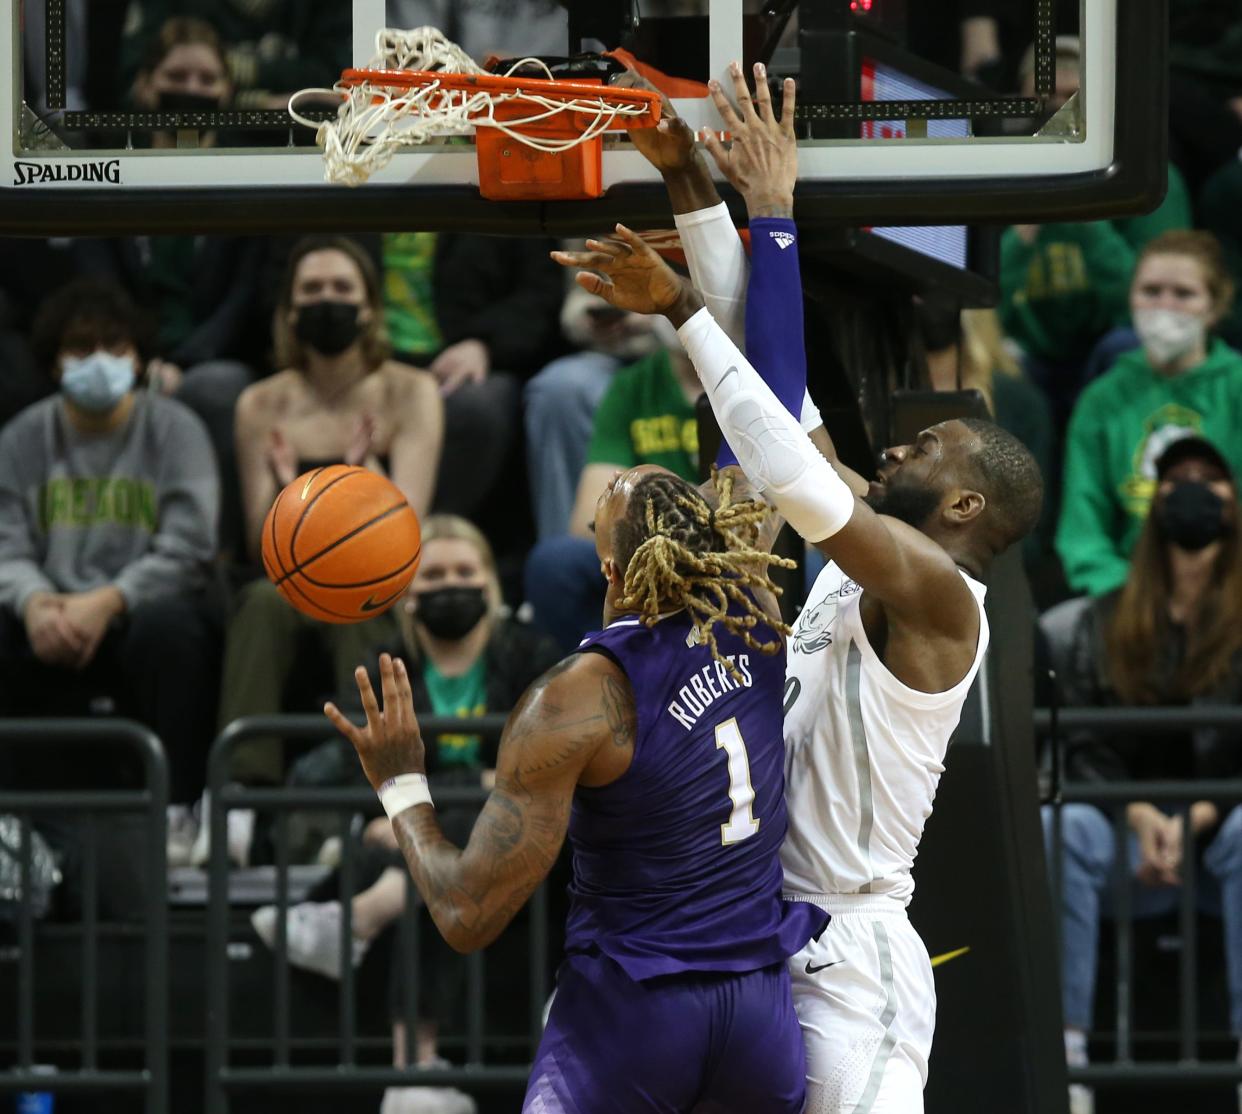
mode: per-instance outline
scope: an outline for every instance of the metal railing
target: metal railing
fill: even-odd
[[[288,907],[289,814],[301,810],[333,811],[340,816],[341,854],[338,875],[341,908],[341,956],[351,956],[354,867],[350,819],[365,808],[375,809],[375,794],[368,788],[245,788],[229,783],[229,759],[236,746],[253,737],[272,736],[290,740],[324,739],[333,734],[322,716],[256,716],[231,723],[213,744],[208,769],[211,832],[224,833],[228,810],[245,808],[274,814],[276,935],[274,943],[273,1028],[270,1065],[254,1067],[232,1064],[229,1019],[229,865],[225,838],[212,838],[209,868],[207,946],[206,1114],[228,1114],[231,1093],[240,1090],[354,1089],[414,1085],[457,1086],[467,1090],[524,1088],[529,1065],[490,1065],[486,1063],[484,952],[467,956],[466,1027],[466,1067],[417,1072],[357,1062],[354,970],[347,958],[342,962],[338,999],[338,1031],[333,1065],[298,1062],[293,1053],[314,1050],[322,1054],[324,1042],[294,1038],[290,1031],[290,990],[286,911]],[[399,929],[407,1064],[412,1064],[419,985],[420,900],[407,874],[405,906]],[[548,990],[547,885],[540,885],[529,902],[530,999],[528,1017],[531,1058],[541,1036],[544,1000]],[[496,739],[505,725],[502,715],[464,719],[421,715],[419,724],[425,737],[455,732]],[[436,805],[481,804],[487,795],[482,788],[437,789]]]
[[[48,792],[0,790],[0,812],[17,816],[21,835],[20,881],[23,898],[18,904],[16,930],[18,962],[17,1009],[17,1063],[15,1069],[0,1073],[0,1092],[31,1091],[71,1092],[133,1090],[144,1092],[145,1114],[166,1114],[168,1107],[168,1011],[166,813],[168,801],[168,772],[163,749],[154,734],[141,724],[121,719],[0,719],[0,746],[53,745],[66,742],[124,744],[142,760],[145,789]],[[54,814],[83,815],[87,837],[82,839],[81,1010],[80,1065],[75,1068],[58,1065],[55,1073],[36,1072],[35,991],[36,936],[31,896],[33,817]],[[116,1070],[100,1066],[98,1024],[99,867],[97,843],[93,837],[97,814],[144,813],[147,827],[144,851],[145,940],[144,975],[144,1067],[137,1071]]]
[[[285,912],[289,906],[290,814],[305,809],[334,812],[341,817],[342,956],[350,955],[354,870],[350,818],[375,804],[368,788],[243,788],[229,783],[229,760],[235,746],[258,735],[317,740],[331,734],[320,716],[272,716],[237,721],[217,738],[209,762],[212,832],[225,833],[229,809],[249,808],[274,814],[277,911],[271,1040],[230,1039],[229,1000],[230,871],[226,839],[212,839],[207,916],[206,1114],[227,1114],[231,1094],[241,1090],[355,1089],[422,1084],[474,1090],[519,1089],[526,1083],[527,1065],[487,1064],[485,957],[480,953],[467,958],[466,1068],[410,1071],[360,1062],[353,968],[342,963],[336,1040],[292,1036],[290,982]],[[16,1070],[0,1072],[0,1091],[143,1091],[146,1114],[166,1114],[168,1107],[168,1001],[166,863],[167,766],[159,742],[149,730],[127,720],[0,720],[0,743],[119,742],[135,751],[143,763],[145,789],[53,792],[0,791],[0,811],[17,815],[22,835],[22,890],[29,895],[33,817],[54,813],[85,815],[88,833],[100,815],[141,812],[146,818],[145,876],[144,1067],[134,1071],[100,1067],[98,972],[99,968],[98,849],[89,837],[82,848],[81,1015],[78,1068],[60,1066],[55,1075],[34,1071],[37,1055],[35,976],[36,927],[29,901],[20,902],[16,923],[18,952]],[[1134,1058],[1134,967],[1127,828],[1123,808],[1113,818],[1118,852],[1114,892],[1116,1057],[1113,1061],[1069,1070],[1071,1080],[1099,1087],[1168,1083],[1205,1085],[1242,1081],[1242,1063],[1199,1061],[1199,1040],[1196,921],[1199,889],[1194,833],[1187,827],[1178,912],[1181,941],[1176,1060],[1138,1062]],[[1051,735],[1058,753],[1068,732],[1094,728],[1149,736],[1207,728],[1242,729],[1242,708],[1036,709],[1035,728]],[[1055,788],[1050,874],[1055,893],[1060,893],[1061,804],[1081,802],[1105,807],[1140,799],[1186,807],[1196,799],[1242,803],[1242,779],[1231,780],[1070,783]],[[528,1044],[532,1054],[540,1038],[548,975],[546,887],[540,886],[530,901]],[[419,987],[420,902],[409,880],[399,932],[407,1061],[412,1063]],[[423,734],[467,733],[495,739],[503,728],[503,716],[464,720],[446,717],[422,717]],[[436,791],[439,804],[480,804],[487,794],[474,787]],[[233,1050],[270,1051],[271,1064],[243,1066],[230,1062]]]
[[[1198,1059],[1199,1043],[1197,960],[1198,865],[1196,859],[1196,837],[1188,821],[1189,804],[1202,799],[1242,804],[1242,779],[1087,782],[1059,782],[1065,733],[1082,730],[1119,731],[1148,736],[1215,728],[1242,730],[1242,707],[1199,707],[1167,708],[1092,708],[1036,709],[1035,730],[1050,736],[1054,757],[1052,848],[1048,869],[1056,904],[1056,925],[1059,942],[1063,840],[1063,804],[1086,803],[1113,809],[1114,845],[1113,925],[1115,936],[1115,1008],[1116,1055],[1113,1062],[1069,1069],[1069,1080],[1095,1087],[1168,1083],[1204,1085],[1242,1081],[1242,1062],[1203,1062]],[[1133,994],[1134,978],[1129,833],[1124,804],[1139,800],[1178,806],[1185,818],[1178,915],[1180,941],[1178,1043],[1177,1061],[1134,1061]]]

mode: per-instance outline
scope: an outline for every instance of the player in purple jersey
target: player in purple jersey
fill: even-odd
[[[801,1114],[806,1061],[784,961],[824,929],[827,915],[811,904],[782,902],[779,851],[786,829],[781,705],[785,666],[783,634],[767,569],[775,523],[764,504],[731,497],[746,484],[736,468],[719,475],[719,494],[700,491],[666,470],[647,466],[617,474],[601,496],[594,519],[597,547],[607,587],[604,628],[528,690],[505,726],[495,784],[464,850],[445,840],[438,826],[424,777],[424,754],[404,663],[381,656],[382,710],[363,669],[356,673],[368,724],[358,729],[330,704],[325,712],[354,746],[388,814],[416,885],[444,938],[461,952],[481,948],[495,939],[549,871],[568,833],[575,859],[565,961],[522,1109],[533,1114]]]

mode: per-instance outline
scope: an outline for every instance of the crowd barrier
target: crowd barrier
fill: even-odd
[[[0,1092],[141,1091],[146,1114],[168,1114],[168,1007],[166,815],[168,800],[168,772],[163,749],[155,735],[140,724],[120,719],[0,719],[0,746],[56,746],[68,743],[117,743],[136,754],[143,770],[143,788],[134,790],[25,792],[0,789],[0,812],[18,817],[20,836],[20,902],[17,907],[15,960],[17,965],[15,1067],[0,1073]],[[145,817],[143,911],[145,943],[141,990],[145,1012],[141,1070],[117,1070],[100,1066],[98,979],[98,958],[101,927],[98,916],[99,868],[96,841],[89,837],[99,817],[138,813]],[[43,1056],[36,1032],[35,978],[38,952],[31,896],[32,846],[31,829],[35,817],[54,815],[80,817],[88,837],[81,840],[81,924],[69,927],[81,939],[80,1033],[73,1067],[58,1063],[55,1075],[35,1070]]]
[[[0,812],[17,816],[22,834],[22,894],[30,894],[30,830],[35,817],[54,814],[79,816],[90,828],[99,816],[140,813],[148,830],[143,866],[145,879],[143,1000],[145,1041],[139,1070],[118,1070],[99,1065],[97,976],[100,929],[96,902],[99,880],[97,853],[90,838],[82,841],[82,922],[72,928],[81,938],[81,1018],[74,1066],[60,1065],[52,1077],[36,1070],[42,1057],[35,1029],[37,932],[29,901],[19,903],[15,927],[17,975],[14,1069],[0,1073],[0,1091],[141,1091],[146,1114],[168,1114],[168,980],[166,818],[168,775],[162,748],[150,730],[129,721],[105,719],[0,720],[0,746],[100,741],[120,743],[138,755],[145,775],[142,789],[28,793],[0,789]],[[311,741],[329,735],[320,716],[276,716],[239,719],[218,736],[210,755],[208,777],[212,831],[225,831],[228,811],[243,808],[271,814],[278,914],[272,991],[273,1021],[268,1064],[234,1063],[229,1011],[230,869],[225,839],[214,839],[208,870],[205,1047],[205,1097],[207,1114],[226,1114],[237,1091],[359,1090],[412,1084],[409,1071],[358,1061],[353,969],[344,963],[339,987],[337,1033],[330,1064],[322,1064],[323,1042],[293,1036],[290,1021],[290,974],[283,912],[289,905],[289,816],[300,810],[335,813],[340,819],[339,887],[343,954],[349,954],[356,818],[365,809],[374,810],[374,795],[368,788],[247,788],[229,783],[229,760],[235,746],[259,735]],[[1102,1088],[1149,1083],[1212,1084],[1242,1081],[1242,1063],[1201,1061],[1196,937],[1198,875],[1193,834],[1187,829],[1179,909],[1179,1007],[1176,1060],[1135,1060],[1133,1020],[1134,959],[1128,860],[1119,857],[1113,894],[1115,1059],[1070,1071],[1071,1080]],[[1061,781],[1060,771],[1065,735],[1079,729],[1119,730],[1150,737],[1209,728],[1242,730],[1242,708],[1036,709],[1036,730],[1053,743],[1051,885],[1060,892],[1061,806],[1080,801],[1114,812],[1118,847],[1128,844],[1123,803],[1142,799],[1185,810],[1196,799],[1242,804],[1242,780],[1082,783]],[[526,1065],[488,1062],[486,953],[467,958],[465,1066],[418,1072],[418,1082],[467,1090],[520,1090],[526,1079]],[[549,981],[547,889],[541,885],[529,901],[528,1039],[530,1055],[538,1044]],[[407,1058],[412,1063],[419,981],[419,898],[409,882],[399,932]],[[421,719],[424,736],[463,732],[495,739],[504,727],[502,715],[467,720],[428,716]],[[482,804],[482,787],[438,790],[438,804]],[[312,1049],[319,1054],[308,1061],[297,1054]]]
[[[1105,783],[1062,782],[1061,773],[1066,733],[1079,730],[1118,731],[1150,738],[1155,746],[1159,736],[1201,729],[1242,730],[1242,707],[1200,707],[1176,708],[1076,708],[1035,710],[1036,731],[1051,741],[1052,767],[1052,856],[1048,866],[1053,893],[1060,895],[1063,804],[1083,802],[1112,813],[1117,848],[1122,849],[1114,865],[1116,883],[1112,888],[1112,919],[1115,936],[1115,975],[1114,1014],[1116,1050],[1114,1061],[1069,1069],[1070,1080],[1099,1088],[1141,1084],[1213,1084],[1242,1081],[1242,1062],[1201,1062],[1196,927],[1199,883],[1194,832],[1186,824],[1178,912],[1180,946],[1177,1041],[1178,1059],[1135,1061],[1133,1018],[1134,958],[1129,859],[1129,837],[1124,804],[1141,800],[1172,807],[1186,814],[1192,802],[1204,799],[1235,805],[1242,803],[1242,779],[1189,781],[1117,781]]]
[[[225,840],[213,839],[208,892],[208,999],[206,1077],[207,1114],[228,1114],[230,1094],[240,1090],[293,1091],[330,1087],[344,1090],[412,1085],[410,1071],[359,1064],[355,1046],[354,971],[344,963],[338,996],[338,1033],[333,1065],[298,1064],[295,1057],[300,1043],[290,1035],[289,972],[284,910],[288,907],[289,815],[297,810],[333,811],[340,816],[341,853],[338,890],[344,914],[341,925],[342,955],[349,955],[352,924],[350,915],[354,870],[351,819],[363,809],[375,810],[375,794],[368,788],[321,789],[284,787],[269,790],[229,785],[229,758],[235,746],[260,735],[312,741],[330,735],[321,716],[250,717],[231,724],[214,743],[209,762],[212,831],[225,831],[226,813],[235,807],[273,813],[277,888],[274,902],[277,906],[273,998],[274,1028],[269,1066],[236,1066],[230,1062],[228,861]],[[487,1064],[485,1030],[486,998],[484,951],[467,957],[466,1066],[418,1072],[418,1084],[460,1087],[468,1091],[501,1088],[520,1091],[526,1080],[526,1065]],[[529,901],[529,1062],[539,1039],[548,984],[547,885],[539,886]],[[415,1008],[418,999],[419,897],[407,878],[406,901],[399,931],[407,1062],[414,1063]],[[505,717],[494,715],[466,720],[433,716],[420,716],[420,728],[427,739],[442,733],[465,733],[495,740],[503,728]],[[480,787],[436,790],[436,805],[481,804],[487,795]]]

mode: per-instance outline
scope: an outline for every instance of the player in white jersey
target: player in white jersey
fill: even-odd
[[[1034,460],[1015,439],[991,423],[972,420],[945,422],[921,433],[914,444],[885,450],[877,477],[870,483],[841,464],[812,407],[803,403],[800,426],[790,413],[791,383],[763,383],[789,374],[802,328],[772,327],[747,315],[746,346],[763,379],[729,338],[738,336],[746,266],[735,232],[679,122],[635,141],[665,175],[699,300],[632,233],[569,259],[605,277],[580,276],[581,284],[624,309],[667,313],[698,370],[723,431],[755,486],[832,560],[817,581],[791,638],[785,726],[789,834],[782,854],[789,896],[823,905],[833,916],[827,931],[791,961],[796,1005],[808,1045],[808,1114],[910,1114],[920,1110],[936,1010],[928,953],[904,914],[913,890],[911,871],[949,741],[989,640],[980,578],[991,559],[1026,534],[1038,518],[1043,490]],[[753,218],[791,216],[797,150],[792,131],[793,86],[786,84],[783,123],[776,122],[761,72],[754,104],[735,69],[736,111],[712,89],[734,142],[728,152],[712,137],[707,146],[746,201]],[[784,302],[802,306],[799,289]]]

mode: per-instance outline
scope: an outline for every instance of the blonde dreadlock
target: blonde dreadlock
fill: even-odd
[[[646,625],[653,625],[669,606],[689,610],[701,642],[740,681],[740,671],[720,653],[714,629],[718,624],[756,651],[770,655],[780,651],[780,638],[760,643],[751,632],[760,621],[783,636],[790,634],[790,627],[766,615],[745,588],[756,588],[781,593],[768,574],[770,565],[793,569],[796,563],[756,548],[760,525],[770,512],[766,504],[756,500],[732,502],[733,475],[712,473],[720,503],[714,510],[700,491],[672,473],[657,473],[641,479],[632,492],[631,508],[641,507],[641,526],[636,525],[634,511],[618,527],[618,556],[631,546],[619,608],[637,612]],[[730,599],[742,605],[744,615],[729,615]]]

